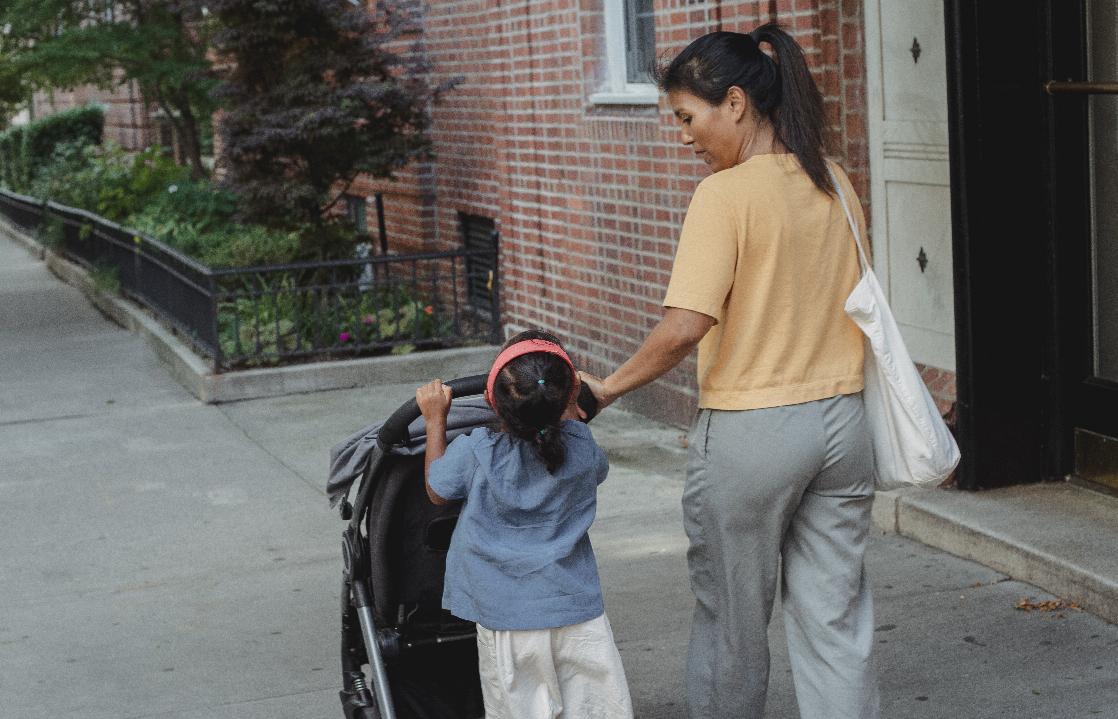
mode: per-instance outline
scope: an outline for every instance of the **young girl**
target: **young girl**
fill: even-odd
[[[477,623],[479,666],[487,719],[626,719],[633,716],[625,675],[604,609],[595,559],[587,532],[595,515],[597,486],[607,477],[608,461],[585,424],[577,421],[578,374],[554,337],[540,332],[522,333],[506,344],[489,373],[486,397],[498,416],[499,430],[477,429],[446,444],[445,425],[452,392],[437,379],[417,390],[416,399],[428,427],[425,472],[428,496],[435,504],[464,500],[447,559],[443,606],[456,616]]]

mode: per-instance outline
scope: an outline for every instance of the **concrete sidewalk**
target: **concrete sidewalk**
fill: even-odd
[[[416,381],[216,405],[202,405],[173,381],[143,340],[102,319],[76,290],[58,281],[24,250],[0,239],[0,547],[0,718],[222,719],[339,717],[337,648],[341,521],[327,508],[323,492],[328,448],[357,427],[384,417],[413,394]],[[1054,597],[1006,575],[896,535],[874,537],[868,563],[876,594],[884,716],[901,718],[1060,717],[1118,716],[1118,628],[1084,611],[1020,611],[1019,600],[1046,601]],[[613,460],[593,534],[609,608],[640,718],[682,717],[682,674],[690,609],[679,502],[685,458],[678,431],[611,408],[592,425]],[[778,613],[771,632],[774,651],[768,719],[796,717]],[[906,497],[885,514],[909,523],[915,504]],[[970,496],[941,493],[964,505]],[[976,510],[990,516],[997,503]]]

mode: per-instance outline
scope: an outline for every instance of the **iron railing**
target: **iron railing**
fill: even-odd
[[[109,270],[117,276],[122,293],[142,304],[212,360],[215,371],[287,362],[371,355],[408,348],[421,349],[500,341],[499,301],[495,251],[463,250],[240,268],[210,268],[155,239],[84,211],[0,190],[0,214],[25,231],[42,237],[56,250],[90,269]],[[488,288],[487,303],[476,300],[479,283]]]

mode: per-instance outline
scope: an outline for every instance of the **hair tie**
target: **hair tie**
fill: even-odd
[[[544,428],[540,430],[539,431],[538,435],[542,437],[545,436],[547,432],[547,428]]]
[[[537,380],[537,383],[540,385],[545,385],[545,379],[541,378]]]

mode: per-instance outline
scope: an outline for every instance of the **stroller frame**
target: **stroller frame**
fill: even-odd
[[[339,693],[346,719],[397,719],[384,660],[413,645],[401,646],[399,633],[394,628],[378,628],[374,614],[374,598],[371,580],[369,538],[362,531],[377,482],[377,470],[381,462],[394,446],[409,441],[408,426],[422,414],[413,398],[400,406],[380,428],[376,446],[363,474],[353,504],[344,497],[340,505],[341,517],[350,523],[343,533],[342,549],[343,553],[341,656],[343,687]],[[455,398],[482,394],[485,388],[486,375],[477,375],[447,382]],[[473,639],[473,632],[445,637],[438,636],[426,642],[440,643]],[[365,662],[370,666],[371,686],[362,669]]]

